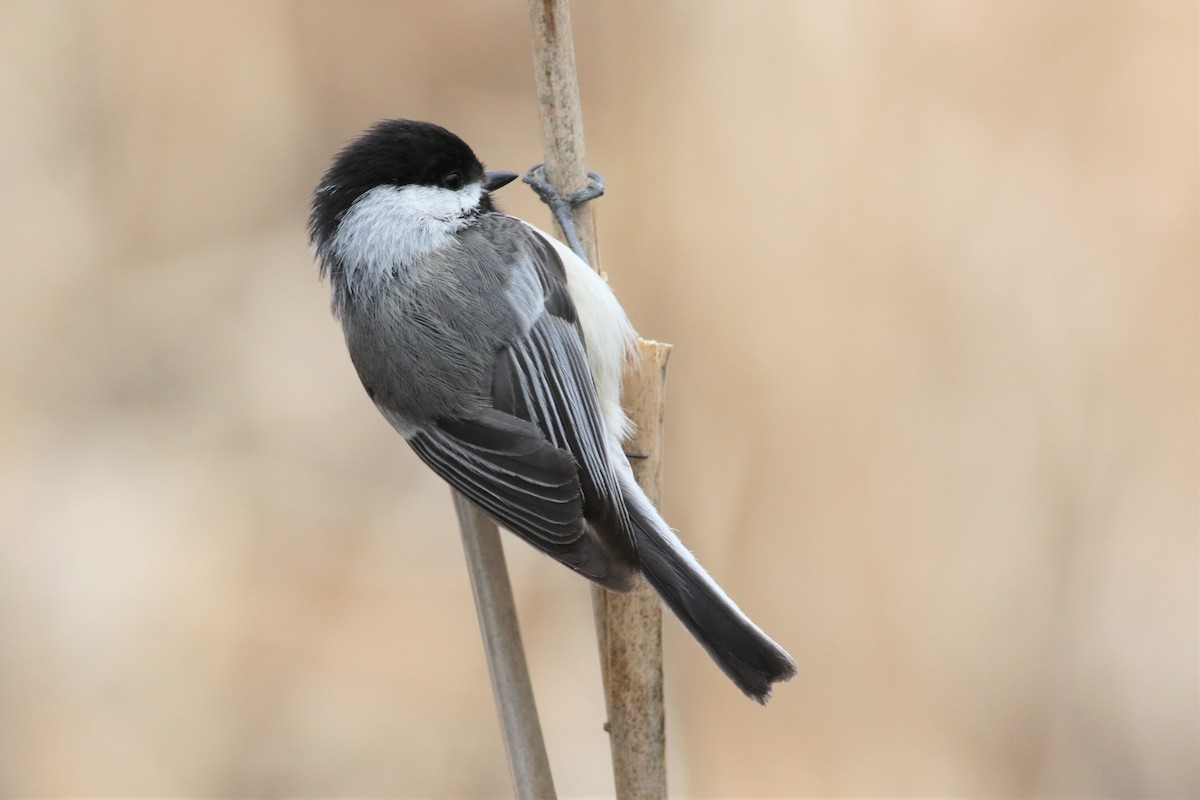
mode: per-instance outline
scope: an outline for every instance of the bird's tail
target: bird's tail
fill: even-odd
[[[787,680],[795,675],[796,666],[789,654],[767,636],[741,611],[699,564],[671,530],[627,471],[622,469],[621,484],[635,534],[643,574],[665,603],[708,652],[717,664],[743,692],[760,703],[766,703],[773,683]]]

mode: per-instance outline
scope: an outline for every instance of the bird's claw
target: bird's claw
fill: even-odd
[[[563,232],[571,249],[586,262],[587,258],[584,252],[570,214],[571,210],[586,202],[602,195],[604,191],[604,184],[601,176],[593,172],[587,172],[590,184],[564,198],[558,191],[545,177],[545,164],[537,164],[530,168],[522,178],[550,209],[554,218]]]

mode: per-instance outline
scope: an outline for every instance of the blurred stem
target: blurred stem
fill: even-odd
[[[529,676],[505,560],[496,524],[482,511],[458,492],[453,492],[453,499],[461,530],[465,554],[497,709],[500,720],[515,796],[521,800],[538,800],[556,796]]]

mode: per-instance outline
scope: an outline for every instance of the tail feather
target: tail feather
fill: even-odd
[[[760,703],[768,701],[773,683],[788,680],[796,674],[796,666],[789,654],[773,641],[748,618],[701,567],[666,524],[629,474],[620,480],[634,530],[643,574],[665,603],[706,650],[717,664],[743,692]]]

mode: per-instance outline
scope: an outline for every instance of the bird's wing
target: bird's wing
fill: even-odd
[[[503,232],[520,237],[521,246],[507,256],[511,272],[505,296],[519,322],[518,335],[496,353],[491,390],[492,409],[473,419],[438,419],[409,438],[409,444],[436,472],[514,533],[597,582],[624,589],[636,557],[629,519],[606,442],[606,433],[561,262],[552,248],[531,230],[515,222]]]
[[[430,468],[504,527],[571,568],[602,585],[619,591],[629,588],[631,575],[627,566],[613,558],[608,549],[596,539],[583,520],[583,501],[576,465],[569,453],[552,445],[534,424],[492,408],[473,419],[442,419],[417,431],[407,439],[411,447]]]

